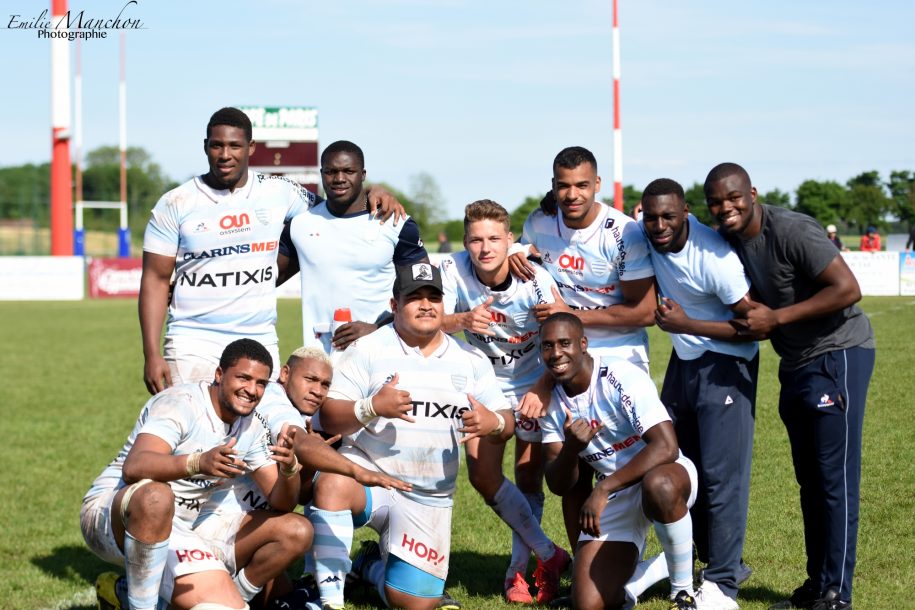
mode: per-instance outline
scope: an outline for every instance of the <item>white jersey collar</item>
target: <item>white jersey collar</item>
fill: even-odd
[[[251,195],[256,178],[256,173],[248,169],[246,184],[241,188],[231,192],[227,189],[212,189],[202,178],[202,176],[195,176],[194,181],[199,191],[200,191],[213,202],[218,204],[231,199],[248,199]]]

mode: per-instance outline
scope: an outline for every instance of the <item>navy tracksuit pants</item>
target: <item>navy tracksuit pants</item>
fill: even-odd
[[[830,589],[837,591],[840,600],[851,601],[858,523],[862,428],[867,392],[875,361],[875,349],[856,347],[825,353],[801,368],[779,371],[780,387],[779,412],[788,432],[796,478],[799,485],[804,528],[808,578],[825,594]]]
[[[660,397],[673,421],[681,451],[694,462],[698,473],[699,487],[696,501],[691,510],[694,540],[699,560],[706,563],[705,578],[714,583],[728,596],[736,598],[738,573],[744,544],[748,509],[754,426],[757,378],[759,358],[758,354],[750,361],[734,356],[707,351],[694,360],[682,360],[672,351]]]

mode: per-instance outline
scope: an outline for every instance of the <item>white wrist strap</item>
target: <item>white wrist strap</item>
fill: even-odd
[[[496,417],[498,421],[497,427],[491,432],[490,431],[490,436],[496,436],[502,433],[505,427],[505,419],[501,413],[497,412],[493,412]]]
[[[364,427],[366,425],[377,416],[372,404],[372,398],[368,396],[368,398],[357,400],[354,405],[354,412],[355,416]]]

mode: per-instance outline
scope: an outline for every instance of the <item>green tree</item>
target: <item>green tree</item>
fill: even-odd
[[[790,194],[782,191],[776,188],[771,191],[767,192],[759,197],[759,202],[776,207],[791,208]]]
[[[842,185],[834,181],[827,181],[805,180],[798,188],[796,192],[796,211],[806,214],[814,218],[823,226],[846,220],[849,197],[849,191]]]
[[[878,171],[869,171],[858,175],[848,180],[847,184],[849,188],[848,205],[844,220],[849,224],[857,225],[862,231],[868,226],[881,226],[885,215],[892,211],[893,206],[883,187]]]
[[[903,222],[907,224],[911,227],[915,222],[915,173],[907,171],[891,171],[887,185],[894,208],[893,213]]]
[[[0,219],[21,221],[36,226],[48,226],[49,218],[50,184],[50,166],[47,162],[39,165],[29,164],[20,166],[0,168]]]
[[[510,225],[516,241],[520,239],[523,229],[523,225],[530,213],[539,208],[543,195],[537,196],[527,196],[524,200],[515,210],[510,213]]]
[[[413,208],[408,210],[420,226],[431,228],[445,220],[445,201],[438,185],[433,176],[426,172],[421,172],[410,177],[409,198]]]
[[[709,213],[705,198],[704,188],[702,184],[695,182],[687,189],[685,189],[684,195],[690,211],[698,220],[707,225],[712,226],[716,224]]]
[[[127,151],[127,170],[126,174],[127,190],[128,218],[134,236],[141,236],[150,211],[161,196],[178,184],[163,174],[160,166],[152,160],[152,156],[145,150],[139,147],[129,147]],[[86,156],[86,168],[83,172],[83,200],[88,201],[120,201],[120,152],[116,146],[103,146],[88,152]],[[84,220],[87,228],[114,228],[118,226],[118,215],[108,210],[90,209],[85,211]]]

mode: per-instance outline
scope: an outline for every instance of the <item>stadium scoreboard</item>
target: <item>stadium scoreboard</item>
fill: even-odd
[[[321,183],[319,170],[318,147],[318,113],[315,107],[283,106],[276,107],[254,106],[239,106],[241,110],[246,113],[251,120],[253,128],[253,137],[257,144],[254,154],[250,157],[249,166],[253,171],[274,175],[282,175],[304,186],[313,192],[317,192]]]

